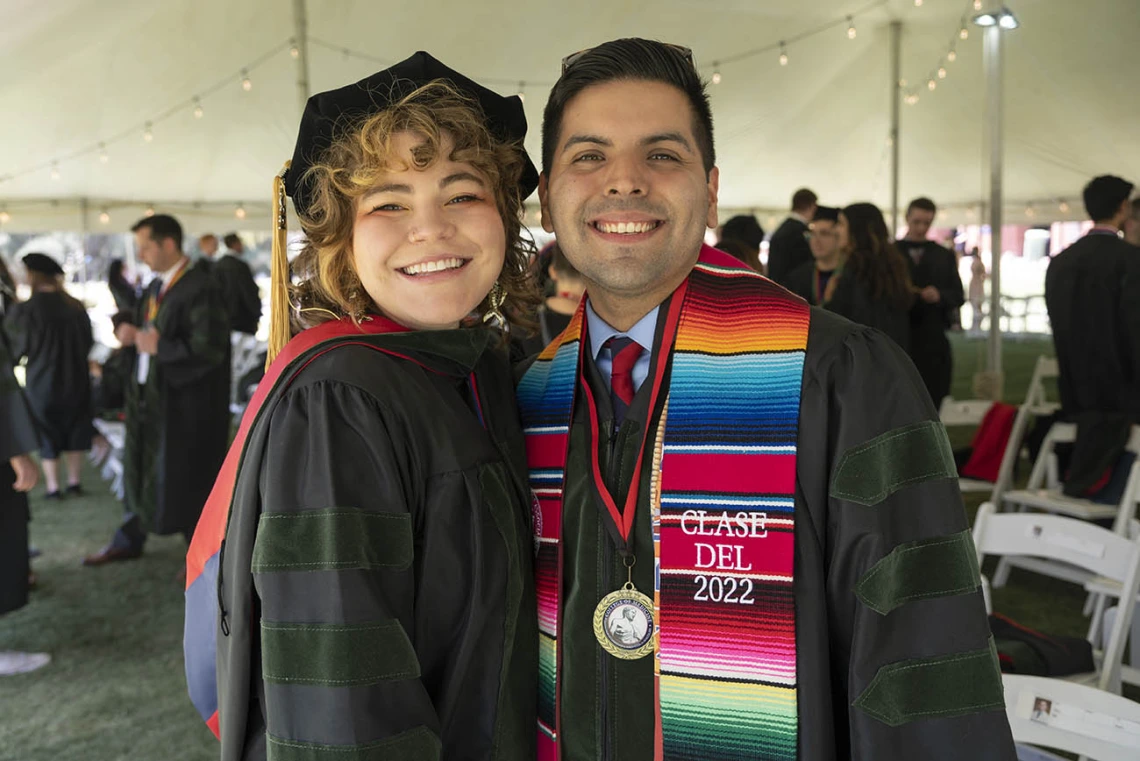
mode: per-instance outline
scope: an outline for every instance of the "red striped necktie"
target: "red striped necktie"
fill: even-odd
[[[640,344],[627,336],[614,336],[607,340],[604,346],[609,348],[612,359],[611,382],[611,396],[616,426],[620,426],[633,401],[636,391],[632,373],[637,362],[644,350]]]

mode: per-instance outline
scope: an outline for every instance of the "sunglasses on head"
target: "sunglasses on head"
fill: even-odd
[[[586,54],[596,49],[596,47],[587,48],[571,54],[563,58],[561,70],[563,74]],[[686,62],[691,66],[693,65],[693,55],[690,48],[670,43],[660,43],[682,56]]]

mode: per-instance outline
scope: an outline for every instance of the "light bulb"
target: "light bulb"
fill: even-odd
[[[0,211],[0,224],[7,224],[11,219],[10,214],[6,211]]]
[[[857,35],[857,31],[854,24],[853,18],[849,15],[847,18],[849,25],[847,31],[847,35],[849,39],[855,39]]]
[[[919,96],[916,94],[911,94],[906,97],[905,102],[909,105],[915,105],[919,100]]]
[[[59,180],[61,176],[57,163],[53,163],[51,169],[51,180]]]
[[[900,88],[904,88],[907,87],[908,82],[905,78],[901,78],[898,83]]]
[[[914,3],[915,7],[921,7],[923,4],[923,0],[914,0]]]
[[[720,84],[722,80],[722,76],[719,70],[718,64],[714,63],[714,71],[711,78],[712,84],[716,85]]]
[[[111,218],[108,212],[105,210],[100,213],[99,218],[100,223],[105,225],[110,223]]]
[[[961,40],[967,40],[969,35],[969,30],[965,27],[960,28],[959,36]]]
[[[105,164],[109,162],[109,156],[103,143],[100,143],[99,150],[100,148],[100,153],[99,158],[100,162]]]
[[[956,51],[950,50],[947,55],[947,60],[950,62],[955,62],[957,57]]]
[[[945,79],[948,73],[945,67],[940,67],[937,73],[939,79]]]
[[[981,11],[983,4],[982,0],[973,0],[973,9],[976,11]]]
[[[143,138],[147,143],[152,142],[154,138],[151,123],[147,122],[144,129]]]
[[[784,42],[780,42],[780,51],[779,62],[781,66],[787,66],[789,59],[786,51],[786,47]]]
[[[1036,216],[1036,212],[1033,206],[1031,205],[1026,207],[1025,214],[1026,217],[1032,218]]]
[[[300,53],[299,49],[295,43],[290,49],[290,56],[295,59],[299,58]]]
[[[200,119],[204,116],[204,112],[198,97],[194,97],[194,105],[193,114],[196,119]]]
[[[237,219],[246,219],[246,211],[243,205],[239,204],[235,210],[234,214]]]
[[[242,89],[247,92],[252,91],[252,82],[249,77],[247,71],[243,69],[241,73],[242,78],[241,83]]]
[[[145,217],[153,217],[156,213],[153,205],[148,205],[144,213]]]
[[[927,86],[930,91],[934,91],[937,87],[937,83],[935,79],[930,79],[927,84]]]
[[[1070,209],[1069,204],[1065,201],[1060,201],[1059,208],[1060,212],[1064,213],[1068,213]]]

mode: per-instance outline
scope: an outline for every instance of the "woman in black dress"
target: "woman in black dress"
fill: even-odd
[[[906,261],[896,247],[889,233],[882,213],[874,204],[858,203],[844,208],[840,214],[837,229],[844,260],[829,283],[824,298],[824,307],[857,323],[881,330],[905,350],[909,350],[910,336],[909,312],[914,298]]]
[[[5,317],[5,327],[15,362],[27,357],[26,393],[40,433],[40,450],[48,499],[60,499],[63,495],[59,479],[58,458],[61,453],[65,454],[68,476],[67,493],[81,494],[80,477],[82,454],[91,447],[91,387],[87,358],[93,344],[92,327],[83,304],[68,294],[63,285],[64,271],[57,262],[44,254],[32,253],[22,258],[33,293],[28,301],[14,305]]]

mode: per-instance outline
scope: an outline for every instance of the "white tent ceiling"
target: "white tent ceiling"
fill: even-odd
[[[577,0],[573,2],[307,0],[311,89],[315,92],[354,81],[421,48],[507,94],[524,82],[531,135],[526,144],[537,161],[542,106],[563,55],[611,38],[636,35],[687,44],[707,77],[715,62],[789,39],[838,19],[841,25],[788,45],[789,65],[780,67],[776,50],[719,67],[724,81],[711,88],[722,186],[722,208],[754,208],[764,217],[781,213],[795,187],[807,185],[833,205],[867,199],[889,206],[890,20],[903,21],[902,77],[920,86],[936,71],[971,3],[964,0],[883,0],[654,0]],[[288,51],[294,31],[291,0],[51,0],[0,0],[0,179],[0,209],[11,214],[7,229],[80,229],[79,199],[89,198],[87,224],[94,230],[125,229],[149,204],[186,216],[192,228],[210,224],[234,225],[234,207],[243,202],[251,230],[267,225],[269,181],[291,151],[298,121],[297,64]],[[1031,201],[1042,219],[1080,217],[1079,191],[1089,177],[1107,172],[1140,179],[1140,99],[1137,95],[1134,48],[1140,37],[1139,0],[1007,0],[1023,24],[1007,37],[1006,198],[1020,220]],[[972,28],[934,93],[921,86],[918,105],[903,106],[901,132],[901,197],[928,194],[951,209],[947,221],[966,221],[966,207],[984,198],[982,54],[979,29]],[[249,72],[252,90],[242,91],[239,71],[261,59]],[[848,40],[844,17],[855,13],[856,39]],[[191,99],[200,95],[203,117],[195,119]],[[152,120],[153,141],[143,141],[143,124]],[[1071,212],[1058,212],[1059,199],[1070,199]],[[101,226],[97,215],[106,207],[112,220]]]

